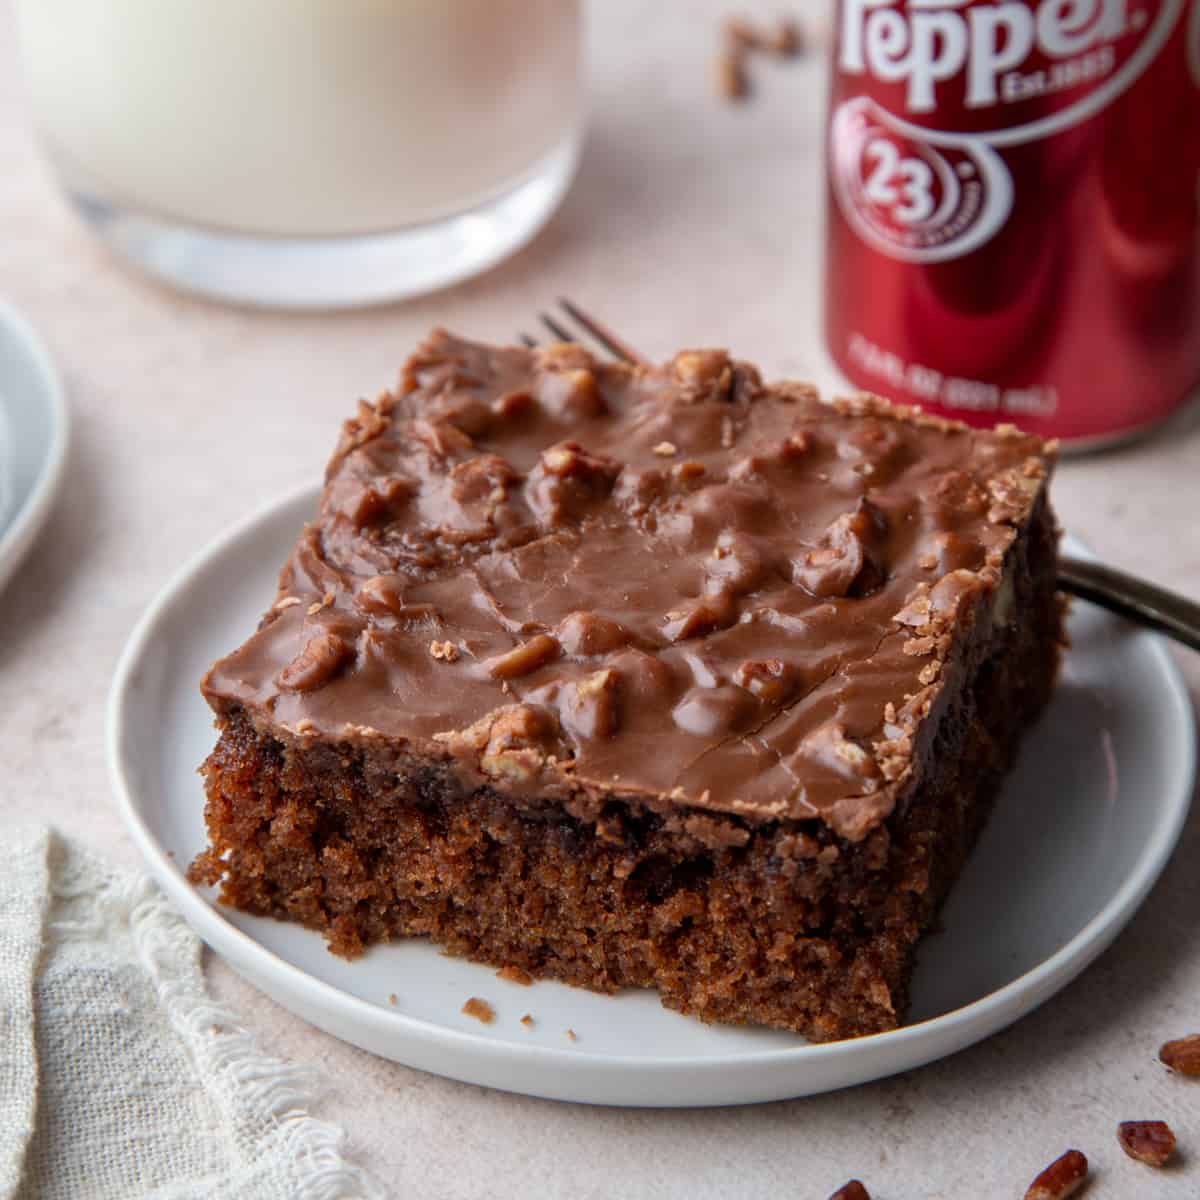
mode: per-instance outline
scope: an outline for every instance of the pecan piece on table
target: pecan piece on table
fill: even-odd
[[[1085,1184],[1088,1174],[1088,1161],[1080,1151],[1071,1149],[1046,1167],[1035,1179],[1025,1194],[1025,1200],[1063,1200],[1076,1194]]]
[[[1192,1034],[1182,1038],[1168,1041],[1162,1045],[1159,1051],[1159,1060],[1173,1071],[1186,1076],[1196,1077],[1200,1076],[1200,1034]]]
[[[1118,1141],[1128,1156],[1150,1166],[1163,1167],[1173,1156],[1176,1149],[1176,1136],[1166,1121],[1149,1121],[1126,1121],[1119,1124],[1117,1132]]]
[[[870,1196],[864,1185],[858,1179],[852,1179],[831,1195],[830,1200],[870,1200]]]

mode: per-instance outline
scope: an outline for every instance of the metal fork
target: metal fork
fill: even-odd
[[[1056,581],[1060,590],[1119,614],[1143,626],[1163,633],[1200,652],[1200,605],[1181,595],[1113,567],[1067,555],[1059,555]],[[541,311],[538,319],[556,341],[573,342],[582,340],[581,335],[591,338],[601,349],[617,359],[631,364],[645,366],[649,362],[611,329],[565,297],[557,301],[562,314]],[[519,340],[528,347],[537,346],[538,340],[522,332]],[[581,332],[575,333],[572,324]]]
[[[545,311],[539,312],[539,319],[555,340],[562,342],[575,342],[579,338],[562,320],[573,321],[585,334],[590,336],[602,349],[618,360],[634,365],[648,366],[649,362],[628,344],[605,325],[591,316],[567,298],[559,298],[558,302],[564,317],[557,317]],[[531,348],[537,345],[537,340],[523,331],[517,336],[524,345]]]

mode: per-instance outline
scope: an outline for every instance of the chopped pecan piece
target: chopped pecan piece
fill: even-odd
[[[519,482],[520,477],[510,463],[495,454],[485,454],[458,463],[450,472],[449,477],[451,494],[455,500],[464,505],[492,499],[498,490],[502,497],[508,488]]]
[[[532,779],[540,773],[548,759],[561,749],[557,719],[543,707],[526,704],[515,704],[496,709],[466,728],[436,733],[432,736],[458,758],[476,759],[485,774],[506,777],[520,782]]]
[[[411,500],[418,490],[416,481],[402,476],[392,476],[367,484],[356,484],[337,497],[338,510],[358,529],[374,524],[382,523],[390,519]]]
[[[794,667],[778,659],[744,661],[734,673],[734,681],[752,694],[769,703],[781,703],[793,692],[798,681],[798,673]]]
[[[931,499],[935,508],[939,508],[948,513],[956,512],[968,516],[974,516],[982,512],[987,503],[986,493],[971,475],[964,471],[955,469],[947,472],[939,478],[933,487]]]
[[[511,421],[531,412],[537,403],[528,389],[519,389],[504,394],[498,397],[492,402],[491,409],[495,415],[505,421]]]
[[[1033,498],[1041,487],[1041,480],[1014,469],[988,481],[987,487],[991,502],[987,515],[989,521],[993,524],[1013,524],[1022,520],[1029,510]]]
[[[748,537],[726,531],[720,536],[714,549],[704,565],[704,591],[710,595],[725,593],[734,596],[744,595],[757,589],[768,575],[769,565],[763,555]]]
[[[278,685],[287,691],[304,692],[315,690],[327,684],[354,653],[354,647],[337,634],[326,631],[315,635],[308,640],[300,653],[278,675]]]
[[[672,642],[678,642],[706,634],[716,629],[727,628],[733,625],[737,618],[737,606],[728,593],[717,593],[698,600],[688,608],[668,613],[664,631],[666,637]]]
[[[830,1200],[870,1200],[870,1196],[865,1186],[858,1179],[852,1179],[831,1195]]]
[[[561,648],[557,640],[548,634],[539,634],[509,651],[489,659],[486,665],[488,673],[494,678],[507,680],[528,675],[559,655]]]
[[[542,376],[539,382],[538,392],[540,401],[545,409],[562,417],[575,420],[593,419],[604,415],[607,406],[593,371],[587,366],[577,366],[564,369],[554,369]]]
[[[555,342],[535,350],[534,355],[538,365],[550,372],[564,373],[581,369],[589,369],[593,364],[593,359],[587,350],[577,342]]]
[[[976,570],[983,564],[986,554],[984,547],[979,540],[962,536],[950,531],[940,531],[931,538],[932,549],[921,565],[929,564],[927,569],[936,570],[942,575],[958,570]]]
[[[730,684],[723,684],[714,687],[704,686],[690,688],[672,710],[672,719],[678,727],[697,737],[724,737],[747,727],[754,712],[753,703],[745,690]]]
[[[701,350],[683,350],[671,360],[670,369],[675,381],[682,386],[690,400],[716,400],[727,401],[731,398],[734,381],[733,364],[724,350]],[[740,69],[740,64],[735,61],[730,69],[736,74]]]
[[[682,383],[703,386],[723,384],[730,369],[730,361],[727,353],[722,350],[686,350],[678,353],[671,362],[671,369],[676,378]]]
[[[436,608],[429,603],[416,603],[410,604],[405,601],[405,582],[402,577],[395,575],[381,575],[367,578],[360,586],[354,598],[355,604],[362,612],[378,617],[392,616],[400,620],[413,622],[422,621],[434,624],[440,623],[440,617]]]
[[[439,641],[435,640],[430,642],[429,649],[430,654],[435,660],[452,663],[459,659],[459,648],[451,641]]]
[[[1163,1044],[1159,1051],[1159,1059],[1171,1070],[1183,1075],[1194,1077],[1200,1076],[1200,1034],[1191,1034],[1179,1039],[1172,1040]]]
[[[540,774],[558,744],[558,729],[556,720],[543,708],[520,703],[491,714],[460,735],[458,743],[477,741],[476,729],[480,726],[487,739],[479,761],[482,769],[486,774],[521,784],[528,782]],[[448,741],[452,748],[457,744],[454,736],[434,735],[440,740]]]
[[[783,441],[780,447],[779,456],[781,461],[795,462],[807,457],[812,449],[813,437],[807,432],[802,430],[794,433]]]
[[[576,611],[563,618],[555,630],[555,635],[567,654],[584,657],[605,654],[629,644],[631,635],[617,622],[590,611]]]
[[[847,736],[844,726],[837,721],[829,721],[819,726],[807,735],[800,744],[800,754],[847,778],[859,781],[864,790],[874,790],[881,776],[880,768],[872,755],[858,742]]]
[[[529,502],[539,519],[552,528],[580,518],[596,505],[607,499],[621,470],[621,465],[608,458],[592,455],[574,442],[562,442],[543,451],[540,462],[529,476]]]
[[[880,552],[887,526],[886,518],[880,509],[864,497],[853,512],[843,514],[831,524],[818,545],[793,564],[793,577],[797,583],[818,598],[867,596],[884,582],[886,571]]]
[[[1127,1155],[1150,1166],[1163,1167],[1173,1156],[1176,1149],[1176,1136],[1166,1121],[1155,1120],[1151,1121],[1126,1121],[1119,1124],[1117,1134],[1119,1143]]]
[[[562,715],[564,725],[574,733],[585,739],[610,737],[617,731],[619,724],[619,676],[615,670],[605,668],[566,688],[564,697]]]
[[[448,404],[437,411],[437,418],[453,425],[473,440],[486,436],[493,424],[495,413],[490,404],[469,394],[455,396]]]
[[[1024,1200],[1066,1200],[1077,1193],[1085,1184],[1088,1174],[1088,1160],[1079,1150],[1071,1149],[1047,1166],[1035,1179],[1026,1192]]]
[[[528,704],[520,704],[508,707],[490,715],[487,735],[486,754],[493,755],[516,749],[538,748],[543,749],[549,744],[555,733],[553,721],[545,710]]]
[[[687,460],[677,464],[671,468],[672,476],[684,482],[689,482],[705,477],[707,470],[705,464],[696,460]]]
[[[447,458],[458,452],[472,448],[473,442],[469,435],[448,421],[419,418],[412,422],[409,428],[413,437],[427,446],[432,453],[440,458]]]
[[[358,607],[369,613],[379,615],[397,615],[405,608],[405,582],[402,577],[394,574],[369,576],[359,587],[355,600]]]
[[[564,443],[551,447],[542,453],[542,463],[546,472],[561,477],[565,477],[578,472],[581,456],[584,452],[577,446],[571,443]]]
[[[390,411],[390,399],[385,395],[378,398],[375,405],[364,399],[358,400],[357,415],[343,423],[342,439],[346,447],[363,445],[377,437],[389,427],[388,415]]]

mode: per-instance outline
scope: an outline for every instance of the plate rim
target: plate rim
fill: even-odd
[[[43,384],[51,426],[50,444],[38,467],[32,486],[23,497],[17,497],[14,512],[0,531],[0,590],[4,586],[33,544],[45,521],[62,482],[69,448],[71,419],[62,377],[52,356],[31,322],[9,301],[0,296],[0,327],[12,333],[14,340],[26,355]]]
[[[1158,880],[1178,842],[1190,810],[1197,763],[1196,727],[1188,691],[1161,635],[1139,630],[1134,632],[1164,680],[1163,701],[1171,710],[1171,728],[1180,730],[1178,780],[1167,799],[1168,817],[1158,824],[1129,873],[1112,896],[1071,939],[1033,967],[988,994],[948,1012],[893,1030],[854,1039],[725,1054],[634,1056],[497,1040],[382,1007],[309,974],[234,925],[196,890],[150,830],[137,807],[134,785],[124,760],[125,714],[139,663],[156,627],[178,598],[213,561],[287,509],[307,501],[314,509],[321,487],[309,481],[260,506],[189,557],[169,578],[137,620],[118,661],[108,695],[105,737],[108,774],[120,815],[155,879],[201,939],[262,990],[261,977],[335,1015],[339,1024],[413,1038],[452,1053],[465,1051],[491,1065],[536,1063],[568,1072],[585,1066],[601,1078],[631,1071],[659,1076],[796,1067],[844,1058],[852,1063],[875,1054],[901,1056],[900,1064],[861,1079],[878,1078],[948,1056],[1013,1024],[1071,982],[1116,938]],[[514,1084],[509,1090],[560,1099],[566,1095]],[[771,1093],[776,1099],[850,1085],[852,1081],[815,1089]],[[643,1106],[684,1106],[687,1101],[640,1101]],[[922,1056],[921,1043],[940,1038],[940,1047]],[[697,1098],[691,1104],[738,1103]],[[466,1074],[434,1072],[473,1082]],[[630,1104],[591,1098],[582,1102]]]

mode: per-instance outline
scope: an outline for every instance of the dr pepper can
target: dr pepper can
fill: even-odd
[[[1118,440],[1163,420],[1200,386],[1200,0],[837,0],[828,133],[828,219],[826,332],[832,357],[856,386],[976,424],[1010,422],[1077,447]]]

